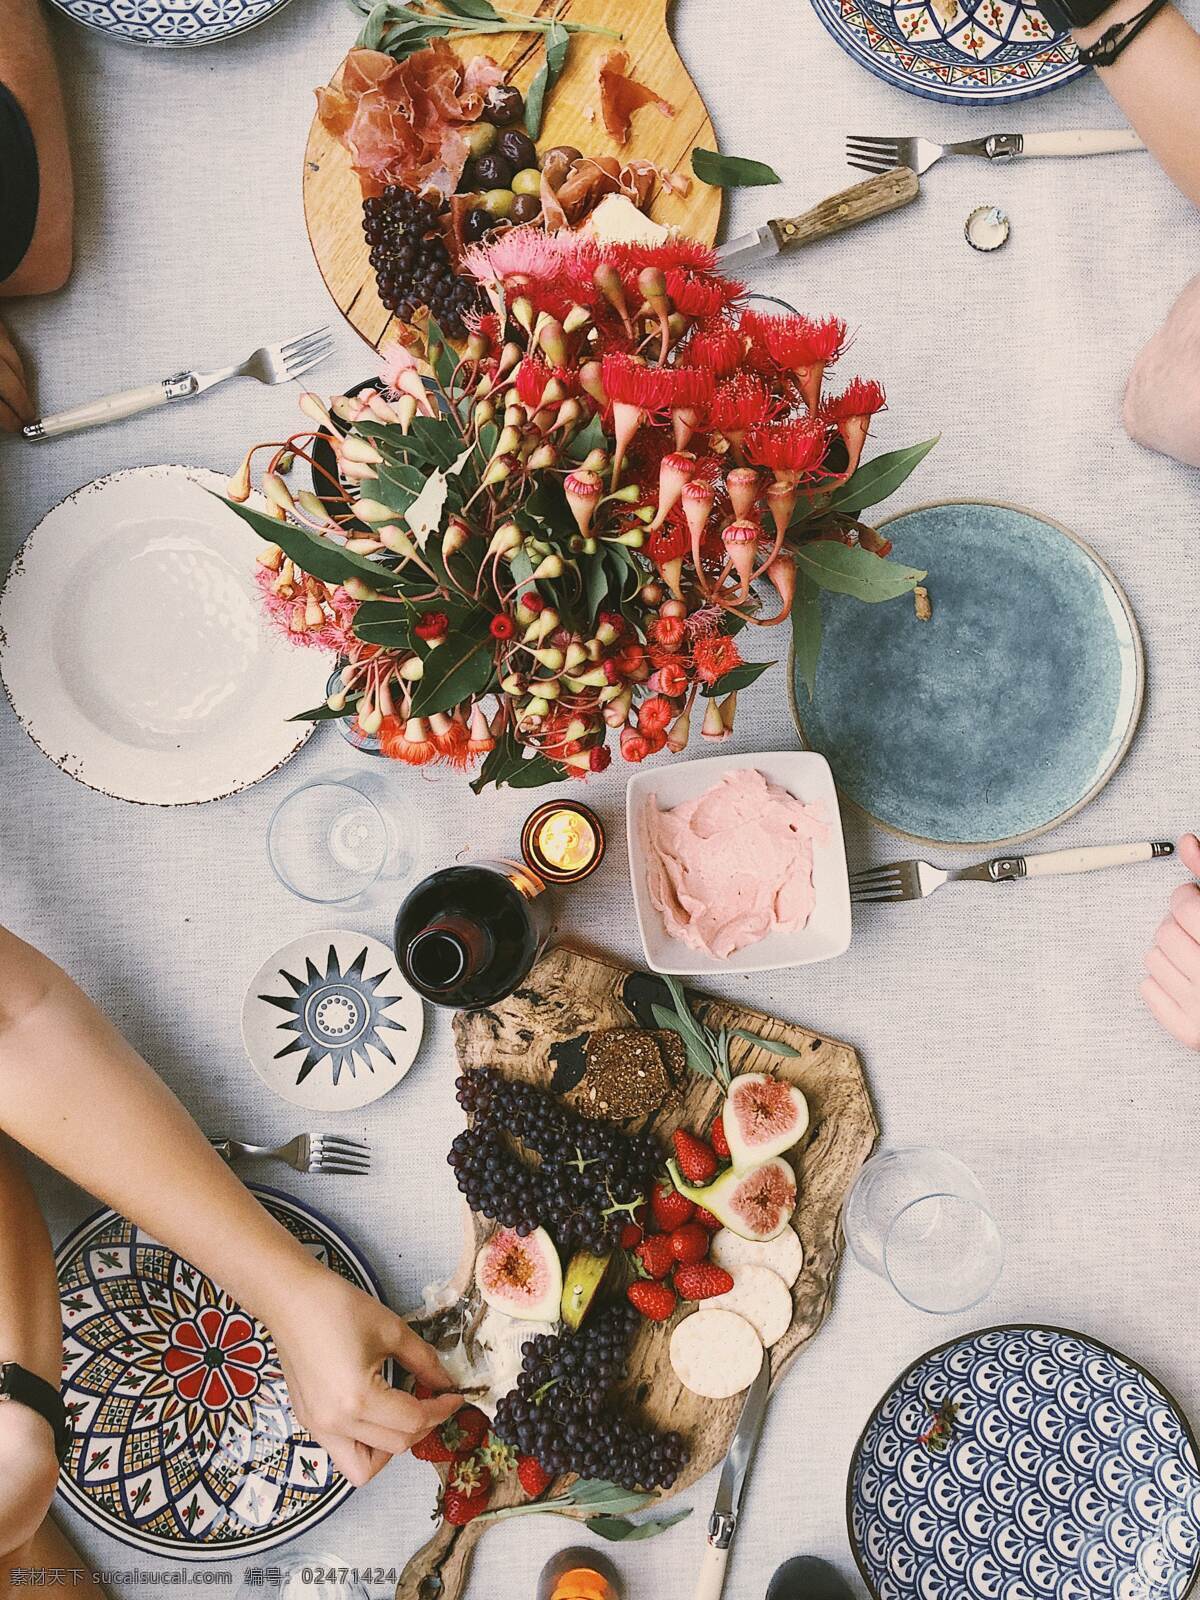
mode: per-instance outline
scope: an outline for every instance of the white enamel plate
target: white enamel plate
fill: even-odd
[[[0,672],[19,720],[40,749],[73,778],[118,799],[166,806],[212,801],[243,789],[273,772],[304,744],[315,725],[287,718],[323,700],[329,662],[321,651],[295,646],[266,623],[254,576],[259,539],[216,495],[224,492],[225,480],[216,473],[174,465],[115,472],[76,491],[46,515],[18,552],[0,597]]]

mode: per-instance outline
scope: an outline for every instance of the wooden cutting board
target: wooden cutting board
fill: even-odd
[[[794,1311],[791,1327],[771,1351],[773,1390],[798,1352],[819,1329],[829,1309],[841,1248],[840,1212],[843,1199],[879,1132],[857,1053],[848,1045],[736,1005],[692,995],[694,1013],[711,1026],[737,1028],[790,1045],[799,1055],[785,1058],[734,1039],[729,1053],[735,1070],[771,1071],[801,1087],[810,1105],[810,1126],[804,1141],[791,1155],[797,1170],[800,1203],[793,1221],[804,1245],[805,1265],[793,1291]],[[576,1042],[591,1031],[616,1026],[655,1026],[647,1003],[670,1004],[662,981],[561,946],[541,961],[521,988],[496,1008],[455,1018],[458,1059],[464,1070],[490,1065],[512,1077],[547,1085],[558,1070],[558,1085],[577,1054]],[[634,1414],[658,1430],[677,1429],[688,1442],[691,1460],[672,1489],[655,1496],[660,1502],[692,1484],[725,1456],[745,1396],[719,1401],[703,1400],[681,1386],[669,1365],[668,1345],[678,1315],[667,1324],[643,1326],[632,1349],[624,1395],[646,1391]],[[406,1565],[396,1591],[397,1600],[457,1600],[464,1590],[472,1548],[490,1524],[476,1521],[459,1530],[445,1524]],[[681,1092],[647,1120],[668,1145],[674,1127],[704,1128],[719,1098],[715,1084],[689,1073]],[[453,1288],[461,1294],[471,1283],[476,1250],[493,1226],[474,1215]],[[514,1504],[526,1498],[512,1477],[498,1489],[493,1505]]]
[[[630,143],[621,148],[607,134],[599,116],[596,77],[598,60],[617,42],[589,35],[573,36],[566,69],[548,96],[538,146],[571,145],[587,155],[635,156],[689,176],[693,148],[717,149],[714,130],[702,100],[667,32],[667,0],[512,0],[501,10],[596,25],[620,32],[635,77],[677,108],[670,119],[650,105],[634,113]],[[362,231],[361,193],[346,150],[314,119],[304,157],[303,192],[307,230],[319,270],[338,308],[368,343],[378,348],[386,340],[393,318],[379,300]],[[715,241],[720,217],[721,191],[695,181],[686,199],[660,192],[650,209],[652,216],[710,244]],[[488,53],[506,69],[509,79],[524,92],[545,57],[541,35],[503,34],[453,42],[461,57]]]

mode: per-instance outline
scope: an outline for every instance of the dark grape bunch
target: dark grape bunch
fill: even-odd
[[[473,280],[456,275],[439,223],[439,206],[401,187],[390,184],[381,195],[364,200],[363,228],[381,301],[387,309],[408,321],[420,306],[426,305],[445,333],[456,340],[465,336],[464,317],[481,306],[480,292]]]
[[[627,1353],[641,1318],[632,1306],[617,1303],[598,1311],[574,1334],[542,1335],[525,1342],[522,1371],[515,1388],[499,1402],[494,1422],[495,1434],[522,1454],[533,1455],[548,1473],[574,1472],[583,1477],[605,1479],[631,1491],[671,1487],[689,1457],[679,1432],[658,1433],[638,1425],[608,1402],[609,1391],[626,1376]]]
[[[608,1124],[581,1117],[555,1095],[527,1083],[509,1080],[493,1069],[478,1069],[457,1079],[457,1096],[472,1124],[453,1140],[447,1159],[472,1210],[524,1235],[543,1225],[564,1250],[581,1248],[601,1253],[616,1246],[622,1229],[663,1169],[663,1153],[649,1133],[628,1134]],[[525,1162],[509,1142],[514,1138],[541,1160],[538,1166]]]

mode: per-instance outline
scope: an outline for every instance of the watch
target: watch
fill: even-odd
[[[64,1462],[72,1441],[73,1433],[61,1395],[57,1389],[41,1377],[13,1361],[0,1362],[0,1403],[12,1400],[42,1415],[54,1433],[56,1456],[60,1463]]]
[[[1038,0],[1039,8],[1057,35],[1090,25],[1099,19],[1112,3],[1112,0]]]

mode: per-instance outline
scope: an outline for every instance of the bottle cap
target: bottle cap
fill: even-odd
[[[974,249],[982,253],[989,253],[999,249],[1008,241],[1011,225],[1006,213],[999,206],[984,206],[973,209],[966,220],[964,232],[967,243]]]

